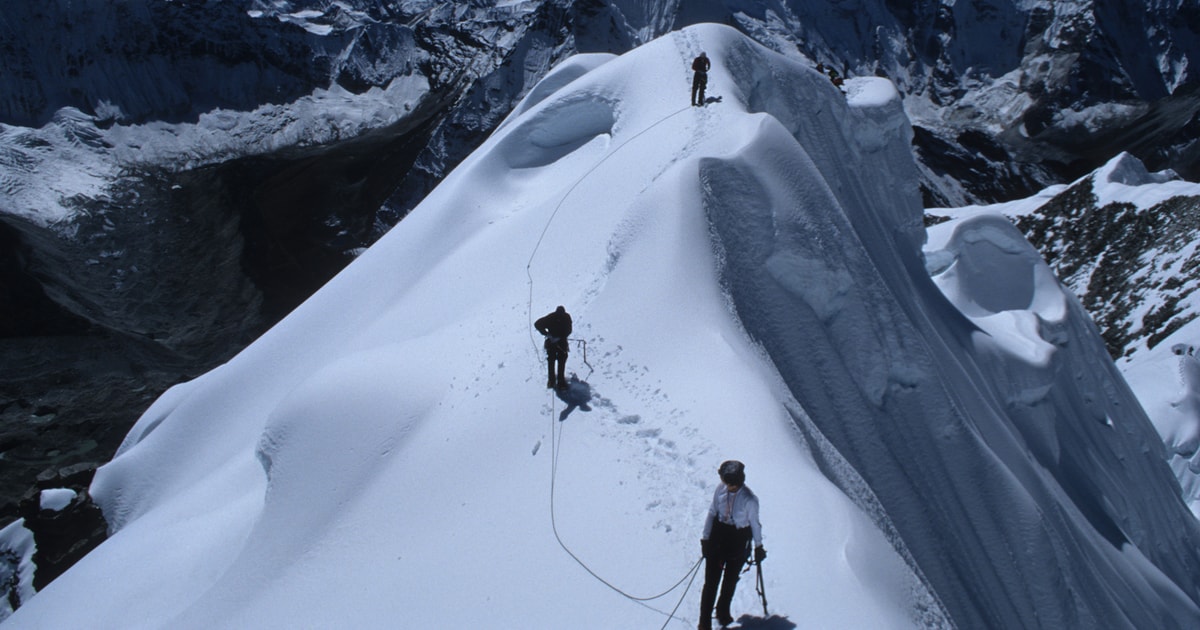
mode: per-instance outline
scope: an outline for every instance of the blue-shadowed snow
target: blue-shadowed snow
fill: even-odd
[[[1066,298],[1060,284],[1042,258],[1006,218],[993,215],[982,215],[952,230],[942,229],[935,232],[949,237],[945,243],[929,242],[927,260],[944,260],[944,267],[933,269],[935,282],[952,303],[981,329],[976,343],[995,345],[998,349],[1009,352],[1033,365],[1048,366],[1056,347],[1041,336],[1042,323],[1060,324],[1067,315]]]
[[[398,226],[296,311],[229,363],[167,393],[148,410],[90,488],[116,531],[112,537],[10,618],[15,627],[364,627],[693,628],[697,622],[699,583],[644,604],[622,597],[595,576],[633,595],[658,594],[686,576],[698,559],[701,525],[722,459],[741,458],[762,505],[770,611],[798,628],[1093,627],[1106,623],[1186,627],[1197,623],[1198,530],[1177,499],[1152,429],[1114,369],[1082,309],[1044,277],[1005,277],[1038,269],[1018,238],[996,226],[947,238],[944,257],[963,310],[937,290],[920,256],[925,235],[906,118],[895,90],[880,78],[848,83],[848,98],[813,69],[765,50],[728,27],[705,25],[673,33],[617,58],[591,57],[568,63]],[[560,398],[546,391],[542,351],[530,323],[561,303],[576,319],[569,367],[578,379]],[[689,107],[690,60],[703,49],[713,60],[707,107]],[[749,574],[734,603],[734,616],[762,613]],[[1025,318],[1026,324],[973,325],[984,311]],[[993,269],[1007,289],[999,298],[985,296],[983,274]]]
[[[1180,327],[1153,347],[1141,342],[1116,362],[1167,447],[1171,465],[1182,486],[1183,496],[1195,514],[1200,517],[1200,402],[1200,376],[1195,351],[1200,345],[1200,323],[1193,321]],[[1129,154],[1122,153],[1084,179],[1090,179],[1096,207],[1112,204],[1129,204],[1135,213],[1156,212],[1155,207],[1174,198],[1200,198],[1200,184],[1184,181],[1171,171],[1149,172],[1141,162]],[[927,255],[931,269],[949,263],[942,242],[959,229],[965,218],[991,215],[1004,222],[1034,213],[1056,196],[1080,182],[1052,187],[1030,198],[1002,204],[951,209],[932,209],[932,213],[959,219],[931,229]],[[1148,287],[1187,280],[1188,272],[1183,266],[1193,257],[1197,242],[1189,242],[1177,251],[1152,251],[1143,256],[1147,263],[1142,272],[1130,280]],[[1151,297],[1132,310],[1131,333],[1140,332],[1143,319],[1163,306],[1162,300]],[[1176,305],[1184,314],[1200,310],[1190,294]],[[947,274],[937,282],[957,304],[952,287],[946,280],[954,275]]]

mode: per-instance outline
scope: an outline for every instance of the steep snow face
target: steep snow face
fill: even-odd
[[[1110,361],[1085,312],[1059,288],[1017,231],[995,233],[1003,224],[972,231],[950,250],[960,281],[972,285],[961,309],[949,308],[927,276],[920,258],[921,231],[911,162],[904,159],[905,127],[886,124],[901,117],[884,106],[852,109],[853,118],[826,120],[827,110],[802,96],[802,87],[771,80],[774,64],[739,64],[735,54],[727,61],[754,103],[773,114],[799,141],[790,151],[758,141],[728,160],[708,159],[702,167],[706,204],[724,252],[725,280],[742,322],[768,353],[808,417],[870,485],[936,592],[962,627],[1055,627],[1101,625],[1122,617],[1135,626],[1161,624],[1165,614],[1177,628],[1195,624],[1198,556],[1191,548],[1163,554],[1158,542],[1198,528],[1173,495],[1174,486],[1151,426]],[[976,338],[964,315],[978,316],[987,335]],[[1132,488],[1155,488],[1153,499]]]
[[[1018,234],[983,224],[938,246],[944,274],[954,267],[959,309],[931,281],[920,252],[925,237],[906,120],[895,88],[879,78],[852,81],[843,96],[825,77],[722,27],[687,28],[620,57],[591,56],[564,66],[399,226],[280,324],[223,367],[167,393],[147,412],[91,487],[117,533],[13,616],[15,624],[183,627],[421,626],[695,627],[697,588],[643,606],[622,597],[595,577],[636,596],[657,593],[688,577],[718,462],[740,458],[763,505],[771,611],[799,627],[1192,627],[1199,619],[1200,531],[1178,500],[1158,442],[1081,309],[1048,278]],[[531,320],[561,303],[576,320],[572,386],[548,397]],[[688,107],[689,62],[703,49],[715,60],[707,107]],[[758,608],[754,592],[744,586],[734,606],[744,613]],[[993,274],[1005,294],[985,298]],[[986,328],[970,321],[999,314]]]
[[[1001,205],[930,211],[935,216],[969,217],[988,213],[1006,217],[1015,223],[1092,314],[1107,345],[1167,447],[1170,460],[1193,512],[1200,514],[1200,464],[1196,460],[1200,414],[1192,401],[1197,384],[1194,377],[1195,347],[1199,344],[1197,319],[1197,243],[1200,233],[1195,217],[1200,201],[1200,185],[1180,180],[1172,171],[1150,173],[1139,160],[1123,153],[1098,170],[1068,185],[1053,187],[1032,198]]]
[[[1007,219],[990,214],[935,228],[944,245],[931,243],[931,249],[943,254],[937,281],[949,299],[980,328],[972,334],[974,344],[984,351],[980,366],[1008,417],[1007,432],[1027,447],[1031,468],[1010,466],[1016,482],[1037,496],[1030,472],[1055,479],[1045,488],[1067,507],[1061,518],[1069,518],[1097,543],[1090,549],[1054,543],[1055,555],[1064,572],[1125,598],[1140,590],[1147,601],[1159,600],[1177,613],[1172,621],[1152,621],[1153,613],[1128,617],[1130,627],[1165,624],[1186,627],[1195,624],[1195,590],[1178,577],[1195,574],[1195,554],[1180,559],[1157,553],[1149,539],[1174,536],[1176,531],[1196,532],[1195,522],[1182,516],[1169,495],[1175,484],[1163,478],[1162,453],[1142,411],[1107,356],[1078,302],[1059,285],[1041,258]],[[1064,607],[1064,625],[1115,625],[1111,617],[1091,617],[1090,610],[1105,610],[1102,602],[1084,603],[1089,597],[1076,597],[1077,591],[1066,597],[1080,605],[1074,612]],[[994,270],[1006,265],[1024,279],[1024,289],[1015,292],[1011,283],[994,284],[970,270],[986,265]],[[1116,489],[1134,479],[1159,490],[1152,506],[1135,493],[1122,495]],[[1178,592],[1144,571],[1147,558],[1183,587]],[[1008,306],[980,308],[979,294],[1002,295]],[[1133,573],[1118,578],[1108,558],[1117,554]],[[1019,361],[987,360],[989,347],[995,359],[1006,353],[1023,358]],[[1054,541],[1064,522],[1046,527],[1047,538]],[[1160,517],[1144,519],[1146,509],[1161,510]],[[1044,592],[1030,594],[1035,600],[1045,596]],[[1075,384],[1074,388],[1059,385],[1068,380]]]
[[[1121,364],[1122,370],[1154,424],[1168,450],[1170,464],[1181,486],[1182,496],[1196,517],[1200,519],[1200,361],[1197,357],[1196,345],[1200,337],[1200,325],[1193,321],[1169,337],[1160,346]]]

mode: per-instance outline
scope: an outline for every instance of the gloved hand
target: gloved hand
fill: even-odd
[[[760,562],[764,560],[767,555],[764,547],[760,545],[755,548],[754,553],[755,562]]]
[[[706,558],[709,557],[711,547],[709,539],[701,539],[702,556]]]

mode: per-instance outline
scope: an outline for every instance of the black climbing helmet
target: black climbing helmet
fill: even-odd
[[[727,460],[719,466],[718,472],[722,481],[727,484],[740,486],[744,484],[745,478],[745,468],[742,462],[735,460]]]

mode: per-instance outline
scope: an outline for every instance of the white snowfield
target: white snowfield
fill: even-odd
[[[673,33],[619,57],[580,56],[555,70],[496,132],[405,220],[299,309],[225,366],[168,392],[148,410],[91,488],[115,531],[112,538],[16,612],[5,624],[24,628],[695,628],[701,579],[685,580],[698,560],[701,525],[722,459],[741,458],[761,503],[767,558],[763,570],[772,619],[764,621],[751,572],[744,578],[732,611],[751,628],[1195,627],[1200,621],[1200,532],[1181,502],[1156,436],[1078,305],[1045,273],[1023,238],[997,223],[967,221],[939,251],[941,294],[920,258],[924,234],[907,122],[892,85],[876,78],[852,81],[845,96],[817,72],[759,47],[727,27],[704,25]],[[546,390],[542,350],[530,323],[562,303],[576,323],[569,368],[578,379],[560,398]],[[707,107],[689,107],[690,61],[702,50],[713,60]]]

